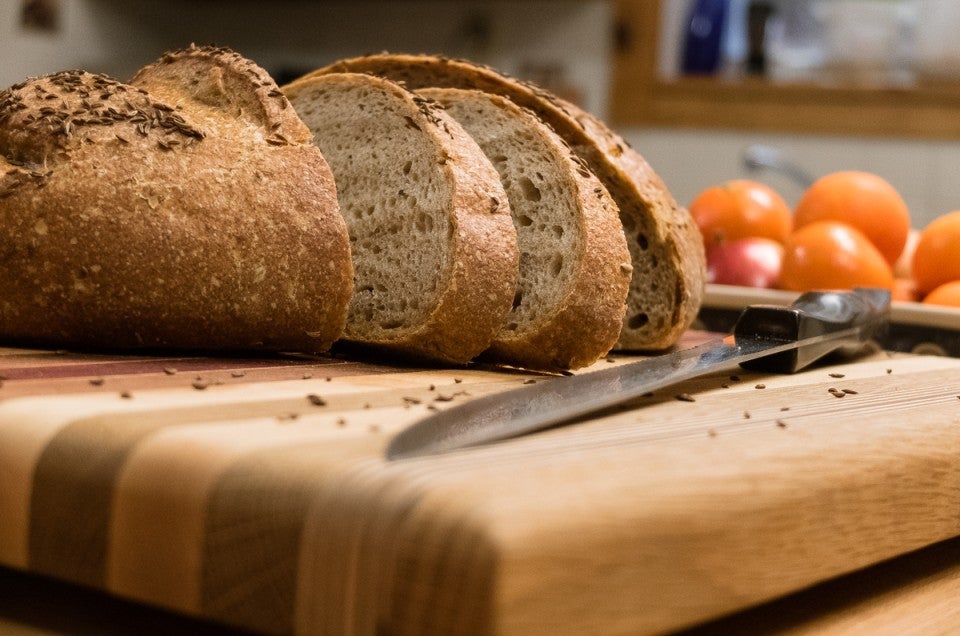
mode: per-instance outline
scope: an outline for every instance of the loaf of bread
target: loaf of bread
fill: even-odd
[[[328,74],[294,82],[283,89],[331,166],[336,180],[341,210],[348,224],[355,272],[354,290],[344,337],[350,341],[449,363],[466,363],[488,348],[506,321],[515,294],[519,255],[507,197],[497,173],[475,141],[448,115],[434,103],[388,80],[364,74]]]
[[[323,351],[341,334],[353,283],[347,231],[338,209],[332,173],[304,126],[270,77],[259,66],[223,48],[191,47],[168,55],[139,72],[130,84],[82,71],[68,71],[28,80],[0,92],[0,338],[7,343],[109,349],[272,350]]]
[[[508,98],[474,90],[429,87],[416,92],[441,103],[477,142],[498,170],[509,200],[520,247],[520,270],[516,295],[508,323],[498,335],[487,355],[491,359],[524,367],[551,370],[579,368],[591,364],[615,346],[621,328],[632,267],[615,203],[599,180],[586,168],[570,148],[533,113],[514,104]]]
[[[367,72],[404,82],[409,88],[444,87],[474,89],[510,97],[514,102],[535,112],[569,144],[602,181],[618,205],[633,264],[633,274],[618,346],[623,349],[661,349],[671,346],[694,320],[701,304],[705,278],[705,261],[701,237],[688,211],[678,205],[660,179],[642,157],[598,119],[542,89],[473,63],[434,56],[380,54],[340,61],[310,73],[308,77],[341,72]]]

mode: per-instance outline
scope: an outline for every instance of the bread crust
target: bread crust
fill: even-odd
[[[307,91],[324,85],[364,83],[372,89],[391,93],[405,109],[405,115],[413,125],[431,138],[438,149],[437,169],[454,187],[449,213],[451,227],[449,258],[444,269],[438,273],[440,293],[435,304],[423,320],[407,329],[380,330],[376,333],[360,333],[348,322],[344,340],[381,347],[422,358],[457,364],[467,363],[487,348],[504,323],[513,299],[519,263],[519,253],[507,198],[496,171],[471,137],[435,103],[418,96],[393,81],[364,74],[345,73],[320,76],[293,82],[282,89],[296,107]]]
[[[0,262],[6,274],[0,280],[0,337],[9,343],[102,349],[281,350],[316,352],[326,350],[342,331],[353,281],[346,229],[338,210],[332,174],[318,149],[301,140],[309,134],[265,72],[233,52],[204,46],[170,54],[138,73],[131,85],[81,71],[58,73],[18,84],[0,93]],[[245,104],[263,103],[261,111],[244,118],[223,104],[199,104],[189,80],[200,77],[199,88],[217,93],[217,77],[231,77],[230,93]]]
[[[702,240],[689,212],[678,204],[645,160],[622,139],[596,118],[534,85],[511,78],[489,68],[469,62],[437,56],[384,53],[339,61],[315,71],[307,77],[345,71],[374,73],[400,81],[415,89],[433,86],[474,89],[509,96],[514,102],[535,112],[567,142],[600,178],[618,204],[634,267],[627,308],[618,344],[621,349],[646,350],[664,349],[674,344],[695,318],[702,302],[705,278],[705,259]]]
[[[624,314],[632,267],[616,204],[594,174],[584,168],[572,149],[533,113],[516,105],[508,98],[476,90],[429,88],[417,92],[447,105],[461,100],[469,105],[483,99],[537,139],[539,145],[564,176],[563,187],[569,187],[570,205],[575,215],[571,229],[578,232],[576,253],[568,255],[577,265],[558,303],[546,306],[530,327],[522,331],[502,330],[485,356],[519,366],[554,371],[579,368],[591,364],[609,351],[617,341]]]

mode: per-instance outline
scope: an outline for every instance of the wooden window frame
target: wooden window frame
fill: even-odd
[[[679,77],[663,79],[658,72],[659,33],[661,21],[661,0],[615,0],[616,26],[612,91],[610,98],[610,120],[615,126],[671,127],[725,129],[855,136],[879,136],[936,139],[960,139],[960,82],[922,82],[906,87],[875,87],[776,83],[760,78]]]

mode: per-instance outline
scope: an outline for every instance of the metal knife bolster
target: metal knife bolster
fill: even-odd
[[[858,290],[851,292],[810,292],[803,295],[790,307],[752,306],[744,310],[734,330],[734,341],[709,342],[696,347],[674,351],[654,358],[565,378],[558,378],[503,393],[484,396],[427,417],[395,436],[388,446],[386,454],[390,460],[442,452],[530,433],[550,426],[571,422],[578,418],[654,390],[707,373],[737,366],[775,372],[794,372],[829,353],[852,346],[859,348],[879,330],[886,320],[890,295],[887,290]]]
[[[746,341],[769,340],[771,344],[779,342],[794,342],[841,331],[851,331],[851,336],[840,339],[815,341],[790,350],[742,363],[743,367],[750,370],[783,373],[793,373],[834,352],[854,353],[863,348],[864,343],[878,336],[887,323],[890,303],[890,292],[884,289],[858,288],[853,291],[817,291],[804,293],[790,306],[755,305],[745,308],[734,327],[735,342]]]

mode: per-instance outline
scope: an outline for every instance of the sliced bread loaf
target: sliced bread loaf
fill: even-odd
[[[251,62],[225,49],[194,47],[169,54],[140,72],[131,84],[76,70],[33,79],[0,91],[0,307],[0,337],[6,342],[62,347],[215,349],[326,350],[342,331],[353,282],[347,233],[337,206],[333,176],[306,129],[268,75]]]
[[[494,359],[525,367],[554,370],[578,368],[595,362],[615,345],[621,328],[632,268],[616,205],[598,179],[586,168],[572,150],[533,113],[514,104],[507,98],[475,90],[428,88],[417,92],[440,103],[479,144],[498,171],[509,201],[520,248],[520,271],[514,304],[507,325],[501,330],[488,353]]]
[[[347,71],[373,73],[406,83],[409,88],[444,87],[475,89],[508,96],[516,103],[535,112],[569,144],[603,182],[618,205],[634,268],[624,320],[618,346],[625,349],[662,349],[674,344],[695,318],[701,304],[705,277],[705,261],[701,236],[688,211],[678,205],[660,179],[642,157],[598,119],[536,86],[506,76],[489,68],[465,61],[425,55],[380,54],[340,61],[314,72],[310,76]]]
[[[495,169],[471,137],[437,105],[391,81],[365,74],[344,73],[319,76],[284,86],[284,91],[331,166],[336,180],[341,210],[348,225],[355,271],[354,290],[345,333],[347,340],[453,363],[468,362],[488,347],[505,322],[515,293],[519,255],[507,198]]]

